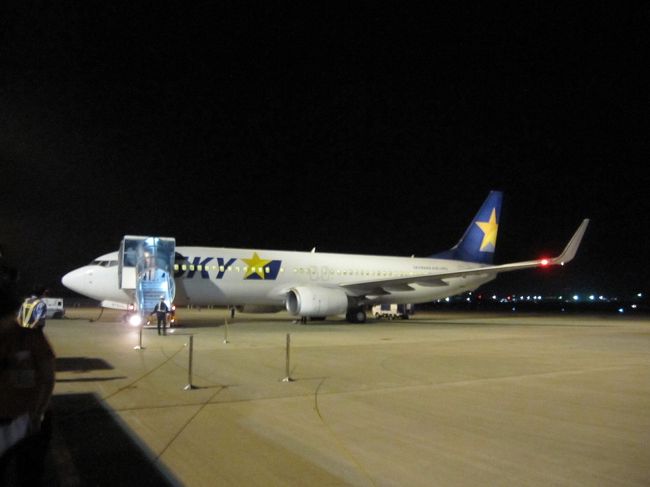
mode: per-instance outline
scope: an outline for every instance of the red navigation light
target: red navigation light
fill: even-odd
[[[542,258],[540,262],[541,266],[548,266],[550,262],[549,259],[545,258]]]

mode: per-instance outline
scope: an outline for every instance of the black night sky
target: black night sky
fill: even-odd
[[[577,258],[568,267],[504,274],[486,288],[499,292],[563,292],[566,288],[620,296],[648,288],[649,93],[650,5],[592,2],[586,7],[524,2],[498,9],[487,3],[416,9],[402,2],[393,7],[349,2],[342,7],[310,2],[261,2],[256,6],[234,2],[27,2],[12,0],[0,7],[0,176],[0,244],[7,259],[20,269],[24,286],[39,282],[58,290],[62,274],[118,247],[123,234],[175,236],[178,244],[278,249],[424,256],[453,246],[491,188],[506,193],[495,261],[502,263],[559,253],[584,216],[593,219]]]

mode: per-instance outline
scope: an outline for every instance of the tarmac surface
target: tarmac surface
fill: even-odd
[[[46,462],[45,485],[329,486],[622,485],[650,485],[650,321],[647,317],[563,315],[438,313],[417,315],[410,321],[370,321],[359,326],[333,320],[295,325],[287,315],[240,315],[224,327],[225,310],[179,310],[179,321],[185,325],[162,337],[153,329],[144,329],[140,351],[138,331],[121,322],[119,313],[88,309],[72,309],[65,320],[49,320],[45,331],[57,354],[57,380],[52,404],[53,434]],[[291,339],[289,381],[285,381],[287,333]],[[193,346],[191,380],[189,345],[191,335]]]

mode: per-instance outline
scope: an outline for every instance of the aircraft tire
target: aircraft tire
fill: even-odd
[[[351,323],[365,323],[366,319],[366,312],[360,308],[349,310],[346,314],[346,320]]]

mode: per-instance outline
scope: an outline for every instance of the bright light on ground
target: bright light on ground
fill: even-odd
[[[142,321],[142,319],[140,315],[138,314],[133,314],[129,319],[129,321],[130,325],[136,327],[141,325]]]

